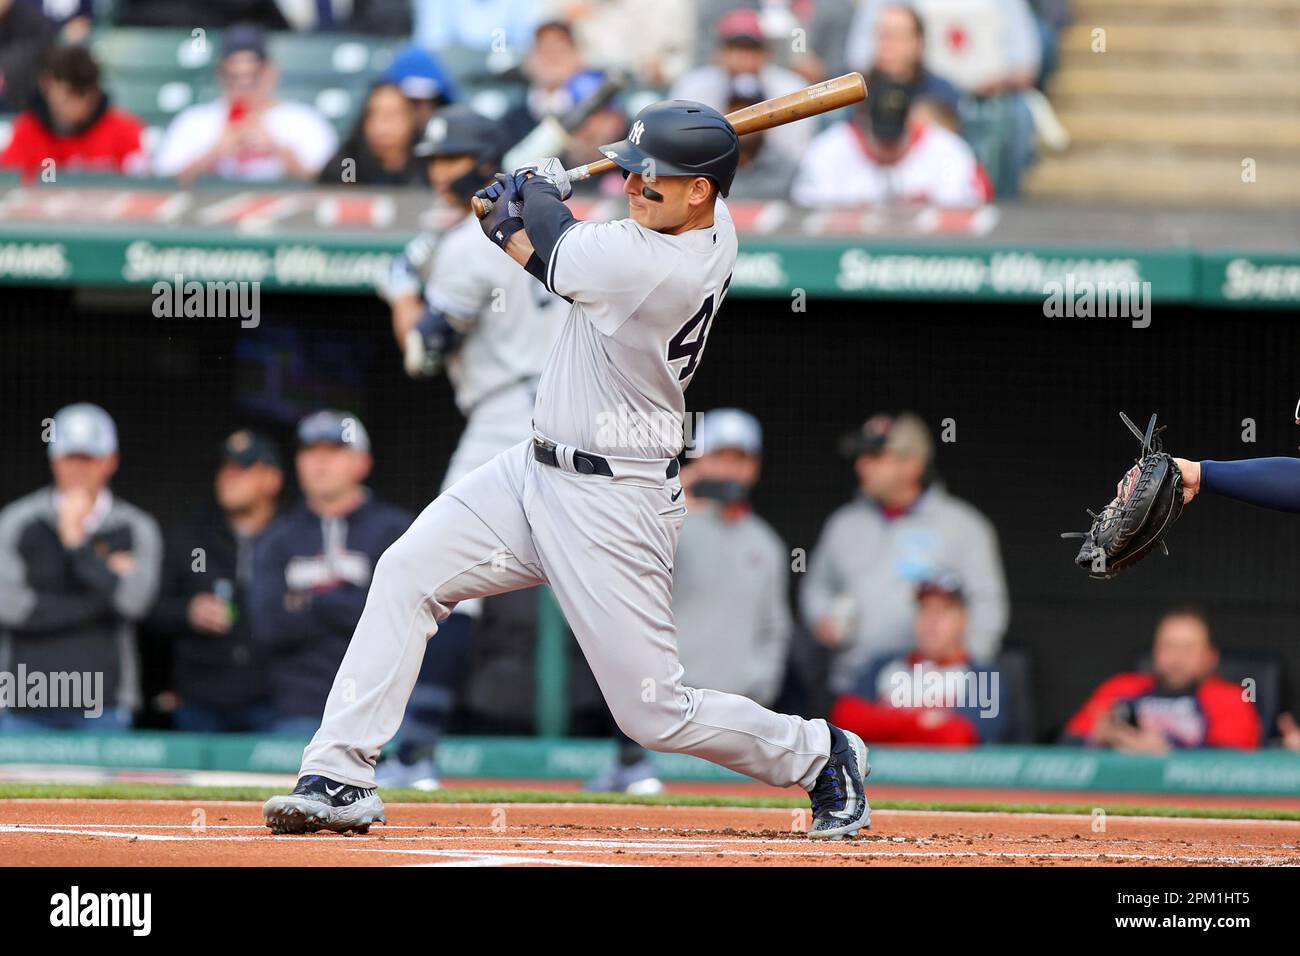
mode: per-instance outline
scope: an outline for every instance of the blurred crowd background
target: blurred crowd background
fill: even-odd
[[[564,115],[612,74],[625,86],[574,133],[566,164],[591,161],[643,105],[669,95],[703,101],[727,112],[854,69],[866,74],[871,96],[862,107],[746,138],[735,199],[787,199],[806,207],[898,203],[969,207],[1060,189],[1057,175],[1030,182],[1037,157],[1070,144],[1050,97],[1072,11],[1065,0],[771,0],[535,0],[0,0],[0,165],[31,184],[117,176],[200,188],[231,183],[429,187],[428,168],[412,151],[437,111],[458,103],[494,120],[517,142],[546,117]],[[789,440],[763,434],[775,417],[711,400],[683,470],[690,511],[675,571],[675,605],[687,683],[746,694],[769,706],[829,717],[873,742],[948,746],[1059,742],[1150,753],[1193,747],[1300,747],[1300,730],[1283,705],[1285,674],[1278,657],[1223,642],[1205,609],[1179,601],[1125,606],[1149,630],[1131,664],[1060,707],[1064,720],[1035,719],[1034,661],[1023,647],[1003,644],[1014,612],[998,522],[979,498],[953,495],[935,467],[945,421],[935,409],[838,408],[833,420],[858,419],[837,444],[839,501],[815,496],[816,538],[787,542],[755,505],[767,469],[792,470]],[[226,436],[202,459],[207,481],[167,501],[127,500],[111,490],[121,459],[115,408],[107,401],[48,408],[60,439],[47,444],[48,482],[5,503],[0,519],[0,669],[103,672],[110,706],[92,723],[77,712],[0,710],[0,732],[147,727],[195,731],[311,734],[361,608],[374,562],[428,497],[415,492],[394,505],[372,489],[372,440],[356,410],[321,407],[273,435],[251,416],[214,425]],[[440,729],[471,733],[535,733],[538,596],[488,606],[465,659],[448,662],[441,689],[424,700]],[[569,686],[568,732],[595,736],[616,732],[579,660]],[[617,769],[599,785],[622,789],[654,772],[625,741]],[[969,688],[962,706],[925,697],[936,675]],[[623,180],[615,175],[578,184],[583,194],[618,196]],[[1006,382],[989,386],[997,401],[1016,402]],[[13,440],[6,454],[28,458],[29,442]],[[1098,175],[1097,195],[1112,195],[1114,178]],[[916,348],[953,348],[935,337]],[[975,370],[955,384],[979,387]],[[415,426],[401,440],[426,441]]]
[[[500,121],[517,142],[545,116],[562,116],[612,74],[627,86],[576,132],[567,161],[599,158],[594,148],[617,138],[640,106],[665,96],[698,100],[728,112],[853,70],[866,75],[873,96],[850,116],[834,115],[747,138],[737,198],[791,198],[803,205],[903,201],[970,207],[1017,195],[1041,138],[1059,143],[1061,129],[1042,90],[1056,68],[1060,30],[1069,22],[1065,0],[970,0],[964,3],[831,0],[754,3],[734,0],[447,2],[439,0],[228,0],[220,3],[144,0],[0,0],[0,164],[36,178],[51,157],[65,171],[248,182],[297,180],[393,185],[422,183],[426,174],[410,153],[433,109],[457,101]],[[618,192],[616,181],[583,183],[584,190]]]

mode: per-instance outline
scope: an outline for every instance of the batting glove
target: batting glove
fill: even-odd
[[[521,187],[524,179],[534,176],[545,179],[557,188],[561,200],[567,200],[572,194],[572,185],[566,169],[560,159],[553,157],[549,157],[515,168],[513,175],[517,184]]]
[[[475,193],[478,198],[492,203],[492,207],[480,222],[480,226],[489,239],[503,249],[515,232],[525,228],[521,216],[524,204],[518,193],[515,180],[512,176],[498,172],[494,177],[496,181]]]

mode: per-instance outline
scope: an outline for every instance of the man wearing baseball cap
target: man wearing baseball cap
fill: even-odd
[[[123,731],[129,728],[140,697],[135,625],[146,615],[157,593],[162,541],[155,519],[111,492],[108,486],[120,463],[116,425],[106,411],[97,405],[80,403],[62,407],[42,429],[54,482],[10,504],[0,512],[0,661],[8,672],[44,676],[50,687],[63,682],[55,675],[82,674],[80,700],[0,701],[0,729],[15,732],[53,730]]]
[[[373,465],[368,433],[356,415],[340,410],[324,410],[303,417],[297,429],[296,473],[304,501],[271,523],[255,547],[250,597],[253,636],[267,650],[277,732],[310,737],[318,727],[330,689],[363,608],[375,564],[388,546],[404,532],[412,519],[405,511],[376,499],[364,485]]]
[[[686,680],[721,691],[743,695],[769,708],[775,703],[784,676],[793,623],[787,600],[791,553],[773,528],[753,511],[749,498],[761,472],[762,429],[754,415],[734,407],[711,410],[700,417],[687,465],[682,469],[683,505],[689,515],[681,532],[673,573],[672,607],[678,630],[677,645]],[[591,789],[654,792],[655,769],[646,751],[620,735],[619,764],[591,784]]]
[[[840,453],[853,462],[860,494],[831,514],[813,551],[799,594],[803,620],[818,642],[830,651],[830,690],[842,694],[855,685],[865,667],[881,655],[903,653],[913,641],[917,583],[941,567],[960,577],[969,615],[967,642],[975,658],[988,661],[996,657],[1008,619],[1008,598],[996,534],[991,522],[970,504],[951,495],[934,474],[934,444],[927,424],[913,412],[876,414],[841,440]]]
[[[276,93],[279,75],[269,56],[266,34],[259,26],[237,23],[223,30],[217,75],[222,95],[214,101],[189,106],[173,119],[154,155],[154,174],[160,177],[176,177],[186,186],[202,175],[240,181],[313,180],[338,148],[337,135],[332,127],[311,105],[279,99]]]
[[[275,517],[284,477],[278,448],[268,436],[241,428],[223,440],[218,450],[212,501],[168,534],[161,595],[149,621],[152,630],[169,638],[173,649],[173,689],[176,696],[175,728],[187,732],[263,732],[271,730],[272,719],[266,648],[254,639],[249,601],[255,544]],[[202,562],[196,565],[195,553],[202,554]]]
[[[830,717],[832,721],[878,743],[960,746],[1001,742],[1007,725],[1006,694],[996,671],[973,659],[965,641],[969,622],[967,600],[962,580],[951,572],[937,568],[914,588],[917,607],[914,646],[905,654],[885,654],[870,663],[850,691],[835,702]]]
[[[716,42],[713,63],[699,66],[682,76],[672,88],[670,98],[701,102],[725,112],[737,77],[744,75],[753,75],[767,98],[776,97],[803,90],[808,82],[796,73],[773,62],[770,45],[758,12],[751,9],[735,9],[721,16],[714,27]],[[775,150],[796,161],[807,148],[818,126],[813,123],[789,123],[764,133],[765,148]]]

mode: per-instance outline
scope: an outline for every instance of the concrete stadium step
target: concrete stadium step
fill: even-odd
[[[1072,11],[1076,23],[1102,26],[1110,24],[1212,23],[1253,24],[1264,23],[1300,25],[1300,7],[1292,0],[1144,0],[1137,6],[1130,0],[1074,0]]]
[[[1243,26],[1220,23],[1156,25],[1091,24],[1079,20],[1062,32],[1061,43],[1063,65],[1083,66],[1091,59],[1102,57],[1130,60],[1136,57],[1149,64],[1180,62],[1186,65],[1201,63],[1241,64],[1249,67],[1275,62],[1294,72],[1300,59],[1300,27],[1289,26],[1273,27],[1266,24]],[[1092,30],[1098,27],[1105,29],[1105,52],[1092,52]]]
[[[1062,35],[1061,66],[1049,91],[1059,118],[1073,139],[1065,155],[1046,155],[1025,179],[1025,195],[1051,200],[1216,203],[1251,206],[1300,206],[1300,0],[1108,0],[1073,0],[1074,23]],[[1256,183],[1241,183],[1241,162],[1248,157],[1258,162]],[[1092,52],[1093,30],[1104,28],[1106,52]]]
[[[1069,200],[1083,199],[1151,203],[1220,204],[1238,206],[1300,205],[1300,161],[1260,162],[1255,183],[1242,183],[1240,162],[1206,160],[1166,159],[1098,154],[1094,151],[1078,151],[1034,166],[1023,184],[1024,194],[1032,199]]]
[[[1186,69],[1119,68],[1080,68],[1063,72],[1053,79],[1050,92],[1052,101],[1058,109],[1067,110],[1104,104],[1109,107],[1138,109],[1196,108],[1221,103],[1246,106],[1254,104],[1275,111],[1300,111],[1300,71],[1293,73],[1268,70],[1213,71]]]
[[[1260,150],[1278,151],[1300,149],[1300,118],[1281,117],[1262,110],[1244,115],[1238,112],[1182,110],[1178,112],[1110,109],[1060,110],[1057,114],[1074,141],[1082,145],[1113,143],[1164,144],[1181,147],[1190,151],[1226,152],[1249,156]]]

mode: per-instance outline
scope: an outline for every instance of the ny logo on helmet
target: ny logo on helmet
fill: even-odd
[[[633,125],[629,133],[628,139],[633,144],[639,146],[641,138],[645,130],[645,126],[643,122],[638,120]]]

